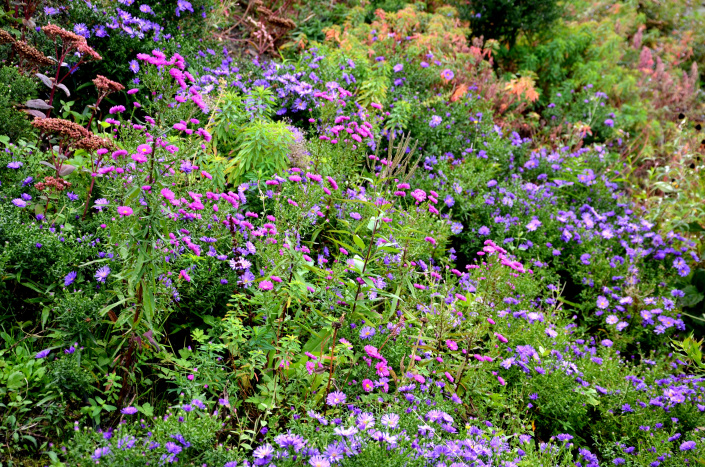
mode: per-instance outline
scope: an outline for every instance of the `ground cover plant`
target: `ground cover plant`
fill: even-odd
[[[0,133],[0,465],[35,465],[380,466],[676,466],[705,464],[705,366],[701,351],[704,293],[701,156],[694,121],[702,108],[697,51],[679,39],[695,34],[697,15],[680,20],[688,6],[633,5],[628,1],[589,20],[579,13],[582,2],[524,2],[499,26],[490,19],[508,3],[446,5],[435,2],[337,2],[314,20],[318,2],[48,1],[28,0],[4,7],[0,32],[0,114],[6,122]],[[595,25],[609,30],[617,22],[625,28],[598,39],[617,45],[623,60],[607,60],[608,48],[594,37]],[[641,80],[638,89],[612,87],[616,75]],[[668,77],[678,91],[658,84]],[[564,61],[549,61],[558,48]]]

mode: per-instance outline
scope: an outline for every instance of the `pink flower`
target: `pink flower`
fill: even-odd
[[[176,198],[175,197],[174,193],[170,190],[166,188],[163,188],[160,192],[162,196],[171,201],[172,201]]]
[[[383,108],[381,104],[376,103],[372,103],[369,105],[374,108],[380,110]]]
[[[183,278],[186,282],[190,282],[191,281],[191,277],[189,275],[186,270],[181,270],[179,276]]]
[[[446,345],[450,350],[455,351],[458,349],[458,346],[456,342],[452,340],[446,340]]]
[[[494,333],[494,334],[498,339],[499,341],[503,343],[507,343],[508,342],[507,338],[502,335],[498,333]]]
[[[127,91],[128,96],[129,95],[132,95],[137,93],[140,90],[136,88],[134,88]]]
[[[209,173],[205,171],[201,171],[201,175],[206,178],[210,180],[212,180],[212,175]]]
[[[431,243],[432,245],[436,245],[436,240],[434,238],[430,237],[425,237],[424,241]]]
[[[137,147],[137,153],[142,154],[151,154],[152,152],[152,147],[148,144],[142,144]]]
[[[129,216],[133,214],[133,210],[131,207],[125,206],[119,206],[117,209],[118,214],[122,217],[127,216]]]
[[[139,163],[143,163],[147,162],[147,158],[144,155],[140,154],[134,154],[130,157],[136,162]]]
[[[269,281],[266,280],[259,283],[259,288],[263,290],[268,291],[273,289],[273,283],[270,281]]]
[[[194,375],[193,374],[189,374],[187,377],[187,378],[189,381],[193,381],[194,377]]]
[[[374,386],[373,382],[369,379],[366,379],[362,381],[362,386],[364,391],[366,392],[370,392],[373,390]]]
[[[460,294],[455,294],[456,298],[461,301],[467,301],[467,299],[464,295]]]
[[[333,178],[329,177],[327,177],[327,180],[333,189],[336,190],[338,189],[338,186],[336,182]]]

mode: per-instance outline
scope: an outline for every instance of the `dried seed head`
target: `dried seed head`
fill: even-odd
[[[54,64],[52,60],[45,56],[37,49],[23,42],[16,41],[11,44],[16,53],[22,57],[22,58],[39,66],[50,66]]]
[[[97,75],[93,82],[100,92],[106,95],[114,92],[118,92],[124,90],[124,86],[101,75]]]
[[[273,11],[268,8],[264,6],[259,6],[256,11],[261,14],[267,18],[273,15],[274,15]]]
[[[46,176],[43,182],[38,182],[35,186],[38,190],[42,191],[48,188],[54,188],[55,191],[60,192],[72,186],[71,182],[69,182],[60,177],[56,178],[52,176]]]
[[[61,39],[65,44],[72,43],[76,43],[86,39],[74,33],[52,24],[47,25],[42,27],[43,32],[51,39],[61,38]]]
[[[6,31],[2,29],[0,29],[0,44],[13,43],[15,42],[15,39]]]
[[[278,26],[285,29],[293,29],[296,27],[296,23],[289,19],[276,16],[271,16],[266,19],[272,24]]]
[[[83,149],[91,151],[95,151],[101,148],[113,148],[113,143],[109,140],[92,135],[78,141],[74,146],[75,148],[79,149]]]
[[[68,120],[53,118],[48,118],[42,119],[37,118],[31,123],[34,127],[46,133],[52,133],[77,141],[91,136],[91,133],[82,126]]]

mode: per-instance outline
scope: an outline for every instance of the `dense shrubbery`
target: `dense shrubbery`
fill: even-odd
[[[7,98],[37,118],[29,124],[13,109],[0,156],[0,456],[10,466],[33,457],[54,465],[361,465],[629,465],[678,466],[705,461],[701,428],[705,422],[700,344],[690,333],[703,299],[702,244],[695,228],[677,231],[645,208],[627,158],[633,151],[623,130],[633,116],[601,84],[571,82],[582,59],[567,58],[556,80],[541,68],[550,39],[532,57],[521,51],[532,30],[528,26],[501,60],[535,60],[534,74],[502,76],[495,72],[498,43],[467,38],[471,33],[452,7],[390,2],[351,6],[343,22],[321,31],[321,42],[303,46],[299,28],[285,60],[244,59],[198,36],[208,29],[209,4],[183,1],[148,6],[129,1],[103,5],[76,0],[68,5],[46,5],[42,15],[64,26],[19,27],[3,38],[4,76],[15,76],[21,90]],[[269,51],[293,27],[279,11],[255,1],[241,12],[243,42]],[[47,57],[53,48],[71,64],[59,68]],[[695,171],[683,183],[702,183]],[[556,30],[578,26],[558,20]],[[537,22],[521,14],[520,24]],[[79,93],[73,104],[61,100]]]

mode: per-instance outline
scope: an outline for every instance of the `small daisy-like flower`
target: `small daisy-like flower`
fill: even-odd
[[[441,78],[442,78],[447,81],[449,81],[453,79],[454,77],[454,72],[449,69],[444,69],[441,73]]]
[[[96,280],[99,282],[105,282],[111,271],[111,269],[107,266],[103,266],[102,268],[98,269],[98,270],[95,275]]]
[[[133,210],[131,207],[125,206],[118,206],[117,211],[120,216],[120,217],[124,217],[129,216],[133,214]]]
[[[328,395],[326,400],[327,404],[331,406],[335,406],[341,404],[345,402],[347,397],[346,394],[340,391],[334,391]]]

